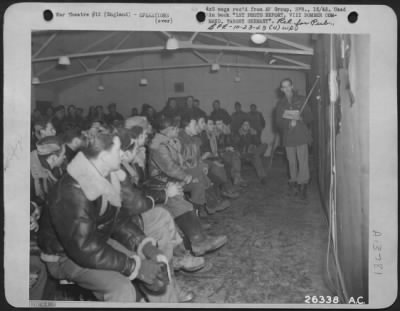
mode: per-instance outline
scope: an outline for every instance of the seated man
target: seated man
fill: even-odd
[[[257,175],[263,185],[266,181],[266,173],[262,159],[265,152],[267,148],[267,144],[261,143],[260,136],[258,132],[254,129],[250,127],[249,121],[244,121],[239,130],[239,134],[236,138],[236,149],[240,152],[241,158],[250,162],[251,162],[256,171]]]
[[[133,208],[123,208],[132,205],[136,196],[126,178],[126,174],[120,170],[120,139],[112,133],[100,132],[93,132],[88,136],[87,145],[67,166],[67,173],[60,179],[50,197],[48,206],[44,208],[40,221],[39,238],[39,245],[42,251],[41,258],[46,264],[49,272],[54,278],[72,281],[83,288],[90,290],[101,301],[136,302],[136,291],[131,281],[136,279],[147,292],[148,299],[153,302],[178,302],[177,293],[172,285],[173,279],[169,277],[168,262],[162,252],[156,248],[154,239],[147,237],[132,220]],[[163,265],[167,266],[165,270],[161,269]]]
[[[216,137],[218,153],[223,160],[224,165],[229,173],[234,185],[246,188],[247,184],[242,177],[241,172],[241,163],[240,154],[235,150],[233,146],[232,137],[229,125],[225,124],[223,120],[219,118],[216,119],[214,124],[209,120],[208,126],[210,131],[214,132]]]
[[[169,199],[183,194],[180,185],[173,183],[169,183],[165,189],[150,189],[137,183],[136,180],[132,180],[132,185],[137,189],[139,199],[136,204],[143,202],[146,206],[143,213],[139,214],[139,221],[145,234],[154,238],[157,242],[160,249],[166,254],[168,259],[172,258],[172,263],[175,270],[182,269],[189,272],[196,271],[203,268],[205,264],[203,257],[194,257],[185,249],[182,239],[177,231],[174,221],[171,215],[162,205]],[[121,166],[129,177],[135,177],[138,168],[132,164],[136,156],[138,151],[145,144],[147,133],[139,126],[134,126],[129,129],[121,128],[117,130],[121,141],[121,148],[124,152],[122,157]]]
[[[218,193],[227,198],[234,199],[240,195],[233,189],[232,181],[228,178],[223,161],[219,156],[217,151],[215,134],[211,131],[207,131],[207,119],[201,116],[197,120],[197,124],[198,132],[197,136],[200,142],[200,153],[202,161],[206,163],[209,167],[208,174],[209,177],[213,183]],[[211,145],[214,144],[214,150],[213,152]]]
[[[183,166],[186,172],[194,176],[201,181],[199,182],[204,185],[205,191],[205,202],[202,204],[195,204],[200,215],[206,215],[206,213],[213,214],[216,212],[224,210],[230,206],[230,202],[221,198],[217,192],[215,187],[211,187],[211,181],[208,177],[209,167],[207,163],[202,160],[200,152],[201,140],[197,135],[199,131],[197,120],[193,117],[182,118],[181,127],[178,136],[181,146],[181,152],[183,160]],[[196,203],[195,200],[191,198],[192,202]]]
[[[31,145],[31,151],[35,150],[36,148],[36,143],[41,139],[48,136],[54,136],[56,135],[56,131],[50,119],[44,119],[43,117],[38,119],[33,120],[32,130]]]
[[[51,187],[54,186],[63,173],[61,167],[63,164],[65,157],[65,148],[60,138],[56,136],[48,136],[39,140],[36,146],[36,150],[32,151],[30,157],[31,163],[31,184],[34,191],[32,195],[39,198],[43,201],[46,201],[49,192]]]
[[[79,128],[71,128],[66,131],[62,136],[63,141],[65,145],[65,152],[66,162],[69,163],[78,152],[83,145],[84,141],[83,142],[84,138]]]
[[[181,146],[177,139],[178,133],[178,129],[175,125],[173,119],[165,117],[161,119],[158,126],[160,132],[156,133],[150,144],[149,174],[150,178],[147,184],[152,184],[156,187],[162,186],[163,188],[169,182],[179,182],[185,188],[192,183],[192,189],[198,185],[198,180],[194,180],[192,175],[188,174],[183,167],[183,158],[181,154]],[[167,200],[166,205],[174,218],[177,225],[189,242],[193,253],[198,256],[221,247],[227,242],[227,237],[223,236],[211,237],[205,233],[197,216],[193,209],[193,205],[182,196],[176,196]],[[201,188],[196,191],[205,190]]]
[[[39,229],[38,221],[40,217],[41,211],[40,206],[33,201],[31,201],[30,206],[30,267],[29,290],[29,300],[39,300],[43,299],[43,294],[47,279],[47,272],[46,267],[40,259],[40,250],[37,245],[37,232]]]

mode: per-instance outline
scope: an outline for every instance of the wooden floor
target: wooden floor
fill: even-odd
[[[191,275],[178,273],[177,278],[181,287],[193,289],[198,294],[195,302],[212,303],[303,303],[306,295],[332,295],[324,281],[328,230],[326,221],[319,200],[317,186],[314,178],[310,186],[308,204],[298,202],[287,195],[287,172],[284,159],[278,156],[274,160],[272,167],[268,172],[268,182],[263,186],[254,178],[255,174],[250,167],[245,168],[245,175],[251,184],[240,198],[234,201],[230,209],[208,217],[207,221],[213,224],[210,233],[226,234],[230,240],[222,249],[206,256],[206,260],[214,264],[211,270]]]
[[[206,260],[212,263],[212,268],[205,271],[189,274],[179,272],[175,275],[181,287],[192,290],[197,294],[194,303],[303,303],[307,295],[332,295],[324,282],[327,241],[327,224],[320,204],[315,177],[310,187],[308,204],[299,202],[287,196],[287,182],[285,162],[282,157],[277,156],[268,172],[268,182],[262,186],[255,177],[255,173],[251,167],[244,167],[244,174],[250,184],[238,199],[233,201],[230,209],[206,218],[212,225],[210,233],[228,235],[229,241],[225,246],[216,252],[206,255]],[[46,289],[46,299],[65,300],[82,300],[81,293],[61,292],[54,283]],[[91,295],[87,292],[82,299],[91,301]],[[268,159],[264,163],[268,167]]]

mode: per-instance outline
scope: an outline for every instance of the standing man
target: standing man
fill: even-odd
[[[305,200],[307,197],[307,187],[310,177],[308,158],[308,146],[312,141],[312,137],[308,125],[312,120],[312,114],[309,107],[305,106],[304,110],[300,114],[300,109],[304,102],[304,97],[297,94],[294,90],[292,80],[287,77],[280,82],[280,89],[283,95],[278,102],[276,110],[277,125],[282,132],[282,143],[286,150],[286,153],[289,164],[289,170],[290,174],[289,187],[290,193],[295,195],[300,194],[301,199]]]
[[[255,104],[251,104],[250,106],[250,110],[248,114],[248,118],[251,128],[255,129],[259,138],[261,139],[261,134],[265,127],[266,123],[264,118],[261,112],[257,110],[257,106]]]
[[[243,122],[248,120],[248,115],[246,112],[242,111],[242,107],[240,102],[236,101],[234,106],[235,112],[233,112],[231,117],[232,121],[231,126],[231,131],[233,135],[237,135],[239,131],[239,129],[243,123]]]
[[[221,108],[221,105],[219,100],[214,100],[213,104],[212,102],[213,110],[210,115],[210,118],[216,122],[217,120],[221,120],[225,123],[223,124],[230,125],[231,123],[231,118],[229,114],[225,109]]]
[[[114,121],[123,121],[124,119],[122,115],[118,112],[117,111],[116,107],[116,103],[112,103],[108,105],[108,108],[109,114],[105,116],[105,121],[109,124],[113,124]]]

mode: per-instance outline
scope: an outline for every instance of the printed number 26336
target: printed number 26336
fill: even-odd
[[[338,304],[339,302],[339,297],[337,296],[305,296],[305,303],[312,304],[329,304],[333,303],[334,304]]]

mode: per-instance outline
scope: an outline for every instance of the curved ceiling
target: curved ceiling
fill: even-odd
[[[100,74],[135,71],[160,70],[182,68],[208,67],[217,62],[222,67],[237,67],[265,69],[309,70],[313,51],[311,44],[311,34],[265,34],[267,38],[266,42],[260,45],[253,44],[250,33],[212,33],[174,32],[112,31],[39,31],[32,33],[32,70],[33,76],[39,79],[42,85],[52,83],[63,86],[66,81],[70,83],[79,78]],[[174,38],[177,50],[166,50],[166,43],[169,38]],[[59,65],[59,59],[63,56],[67,57],[70,65]],[[127,68],[126,63],[132,63],[136,64]]]

